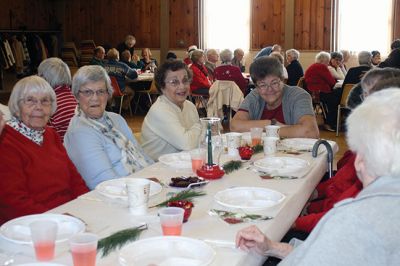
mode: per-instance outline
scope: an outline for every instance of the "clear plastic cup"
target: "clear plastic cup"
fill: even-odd
[[[96,266],[96,258],[98,238],[97,235],[90,233],[81,233],[73,236],[70,240],[70,249],[72,254],[73,260],[73,266]]]
[[[55,241],[57,236],[58,226],[56,222],[51,220],[39,220],[33,222],[29,225],[32,239],[35,251],[37,261],[51,261],[54,257],[55,245]]]
[[[204,149],[198,148],[200,149],[195,149],[191,151],[190,152],[191,159],[192,165],[192,170],[195,175],[197,171],[197,170],[201,168],[204,165],[205,161],[206,153],[205,149]]]
[[[263,128],[251,128],[250,131],[251,136],[252,146],[256,146],[260,144],[261,144],[261,139],[263,131]]]
[[[181,235],[183,219],[184,217],[184,210],[183,208],[175,207],[168,207],[161,209],[159,212],[160,220],[163,233],[163,235],[173,235],[177,236]]]

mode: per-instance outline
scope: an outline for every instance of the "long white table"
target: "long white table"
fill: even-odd
[[[263,211],[264,215],[274,216],[272,220],[258,222],[254,223],[269,237],[274,240],[280,240],[290,227],[297,217],[314,189],[327,169],[327,152],[320,153],[317,158],[312,158],[311,152],[298,155],[279,154],[275,156],[291,156],[304,159],[311,163],[312,168],[304,178],[289,180],[269,180],[261,179],[258,174],[244,167],[218,180],[212,181],[201,189],[205,190],[207,195],[195,199],[195,205],[188,222],[183,225],[183,236],[204,240],[216,250],[216,257],[212,265],[259,265],[264,259],[255,254],[247,253],[234,248],[234,244],[236,232],[242,228],[247,227],[251,223],[228,224],[216,216],[209,216],[208,211],[212,208],[220,208],[212,198],[217,192],[227,188],[240,186],[265,187],[279,191],[286,196],[285,200],[277,206]],[[69,213],[84,220],[88,226],[87,231],[98,234],[100,238],[105,237],[119,230],[138,225],[144,222],[148,224],[149,229],[143,232],[140,239],[163,235],[157,215],[157,209],[150,209],[149,214],[145,216],[134,216],[130,214],[125,204],[105,198],[94,190],[80,197],[48,212],[53,213]],[[192,170],[181,170],[171,169],[159,162],[136,173],[135,177],[156,177],[167,185],[171,177],[190,174]],[[15,258],[15,262],[19,263],[35,261],[32,246],[24,246],[11,243],[0,237],[0,249],[11,253],[18,252]],[[66,243],[57,246],[55,262],[67,265],[72,265],[72,259]],[[104,258],[98,256],[97,265],[118,265],[118,252],[114,252]],[[169,187],[163,187],[163,192],[150,199],[150,206],[166,199],[168,192],[180,190]],[[263,154],[253,155],[252,161],[262,158]],[[337,153],[338,147],[334,143],[333,150]]]

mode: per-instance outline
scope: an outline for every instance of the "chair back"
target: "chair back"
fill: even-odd
[[[116,77],[110,75],[111,83],[111,84],[113,88],[113,97],[120,97],[124,95],[120,88],[117,80]]]
[[[160,94],[155,84],[154,78],[151,83],[151,85],[148,91],[149,94]]]
[[[347,83],[349,84],[345,84],[343,88],[342,93],[340,104],[341,106],[346,107],[347,105],[347,100],[348,96],[350,93],[352,89],[355,85],[356,84],[351,84]]]
[[[304,76],[303,76],[298,80],[297,87],[299,87],[305,89],[305,87]]]

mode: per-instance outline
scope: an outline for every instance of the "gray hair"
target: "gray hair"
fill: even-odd
[[[250,71],[251,77],[254,83],[256,84],[258,80],[264,79],[265,77],[270,76],[275,76],[283,80],[284,78],[283,68],[282,65],[277,58],[269,56],[263,56],[254,60],[252,64],[250,66]]]
[[[42,77],[49,83],[51,87],[55,88],[62,85],[71,86],[71,74],[68,65],[59,58],[55,57],[50,58],[46,59],[41,62],[38,68],[38,75]]]
[[[277,58],[282,65],[284,64],[284,57],[278,52],[273,52],[268,56],[271,56]]]
[[[207,49],[206,54],[207,58],[207,60],[210,55],[216,55],[214,54],[218,55],[218,53],[216,49]]]
[[[400,69],[388,67],[386,68],[374,68],[365,73],[360,82],[362,89],[367,96],[369,94],[369,90],[373,88],[373,87],[378,81],[387,79],[395,77],[400,77]]]
[[[329,62],[331,58],[330,54],[328,52],[322,51],[320,52],[316,55],[315,60],[316,63]]]
[[[56,112],[57,106],[56,99],[56,95],[54,91],[48,82],[44,79],[38,76],[34,75],[33,76],[29,76],[22,79],[17,82],[14,86],[11,93],[8,104],[9,109],[12,116],[19,118],[20,111],[20,107],[19,102],[24,99],[28,96],[34,96],[38,94],[43,94],[50,97],[51,103],[51,111],[50,115],[52,115]]]
[[[222,62],[223,63],[227,63],[231,62],[233,58],[233,54],[232,51],[228,49],[225,49],[220,52],[220,58]]]
[[[358,54],[358,61],[360,65],[366,65],[370,66],[372,64],[371,60],[372,58],[372,54],[368,51],[360,51]]]
[[[89,65],[87,66],[83,66],[79,68],[75,75],[74,75],[72,83],[72,92],[74,95],[76,99],[78,99],[79,89],[80,91],[81,87],[88,83],[94,82],[103,81],[105,82],[107,90],[110,98],[113,93],[113,89],[109,75],[107,73],[104,68],[98,65]]]
[[[294,49],[290,49],[285,52],[286,56],[290,55],[294,60],[298,60],[300,56],[300,52],[298,50]]]
[[[376,92],[367,98],[364,102],[352,111],[347,120],[347,139],[350,149],[363,157],[366,164],[366,171],[373,177],[387,176],[396,177],[400,177],[400,90],[397,88],[391,88]]]
[[[107,59],[110,59],[119,60],[119,51],[115,48],[111,48],[107,53]]]

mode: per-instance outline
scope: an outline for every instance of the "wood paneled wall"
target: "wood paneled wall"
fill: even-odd
[[[57,22],[55,18],[55,14],[54,5],[48,0],[37,0],[33,1],[27,0],[0,0],[0,29],[14,29],[16,30],[25,28],[26,29],[44,30],[55,29]]]
[[[57,9],[63,22],[64,36],[66,40],[78,42],[83,39],[94,39],[96,44],[106,44],[115,46],[124,39],[127,34],[133,34],[136,38],[138,47],[160,48],[160,0],[120,0],[116,1],[110,0],[87,0],[83,1],[77,0],[63,0],[58,4]]]
[[[199,36],[198,27],[198,0],[170,0],[169,11],[169,26],[170,30],[169,37],[169,43],[170,49],[184,48],[185,49],[189,46],[194,44],[198,45]]]
[[[284,41],[285,17],[285,0],[252,0],[251,7],[251,49],[258,50],[266,46],[276,44],[283,44],[285,40]]]

